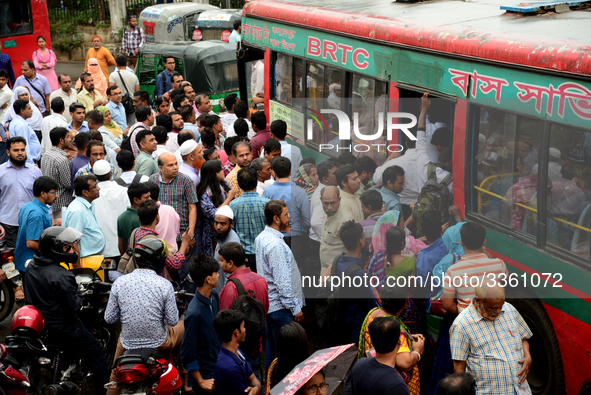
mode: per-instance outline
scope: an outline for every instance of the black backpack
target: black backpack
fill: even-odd
[[[254,291],[250,290],[246,291],[239,279],[227,279],[235,284],[239,295],[233,302],[231,308],[242,312],[245,318],[246,340],[239,346],[245,355],[253,355],[258,353],[259,349],[260,340],[265,331],[265,309],[262,303],[257,299]],[[249,296],[250,292],[254,296]]]
[[[447,223],[449,215],[449,208],[451,204],[451,199],[448,187],[452,180],[452,176],[451,172],[439,183],[436,176],[436,168],[442,166],[430,163],[428,165],[428,179],[421,189],[419,196],[415,204],[413,212],[413,216],[416,223],[419,236],[423,236],[421,225],[421,219],[423,214],[429,210],[433,210],[441,213],[442,223]]]
[[[343,294],[342,287],[336,288],[331,293],[328,285],[319,296],[320,298],[317,302],[315,310],[318,324],[329,335],[328,340],[331,345],[343,344],[346,343],[346,324],[342,304],[344,299]],[[351,264],[345,271],[343,276],[352,278],[354,273],[360,270],[365,270],[360,264]],[[337,276],[337,264],[339,260],[345,253],[335,256],[331,269],[331,276]],[[325,297],[326,302],[321,301]]]
[[[133,179],[131,183],[127,183],[121,178],[119,178],[115,179],[115,183],[116,181],[120,186],[127,187],[132,183],[140,182],[142,177],[142,175],[140,174],[136,174]]]
[[[131,127],[129,131],[128,130],[128,135],[124,138],[120,146],[121,150],[127,150],[131,152],[133,152],[131,144],[131,137],[134,131],[139,129],[143,129],[147,130],[147,128],[142,124],[138,125],[140,126],[135,127]]]

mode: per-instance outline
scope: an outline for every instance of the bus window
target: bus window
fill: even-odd
[[[293,62],[293,58],[289,56],[278,53],[276,57],[274,73],[275,88],[274,93],[274,99],[286,103],[291,103],[292,96]]]
[[[541,132],[541,121],[491,109],[480,108],[473,136],[475,155],[478,171],[476,175],[477,212],[490,219],[520,231],[535,235],[536,225],[530,220],[537,218],[538,162],[538,149]]]
[[[324,70],[325,66],[321,64],[313,62],[307,62],[306,79],[306,92],[307,106],[317,111],[327,108],[326,103],[327,95],[325,95],[325,81]]]
[[[327,90],[328,94],[327,99],[327,104],[329,108],[338,110],[342,109],[342,99],[344,91],[342,83],[343,74],[341,70],[335,69],[327,66],[327,83],[328,85]]]
[[[547,226],[547,244],[572,252],[586,260],[590,259],[590,235],[591,222],[590,218],[591,152],[591,132],[554,124],[551,127],[548,170],[548,177],[551,182],[548,193]]]
[[[0,14],[6,16],[0,22],[0,37],[4,37],[8,36],[33,33],[33,28],[31,18],[31,4],[30,0],[25,0],[21,1],[8,1],[0,2]]]
[[[353,121],[353,128],[358,127],[359,133],[365,135],[375,135],[382,126],[381,136],[372,140],[372,144],[370,150],[366,152],[355,152],[356,157],[362,155],[371,157],[377,163],[382,163],[387,158],[388,153],[384,147],[388,145],[386,129],[386,116],[388,111],[387,90],[387,83],[369,78],[364,76],[352,75],[351,80],[351,95],[349,107],[349,119]],[[360,140],[354,140],[358,144],[366,144],[366,141]],[[355,115],[357,115],[357,122],[355,122]],[[380,117],[382,121],[380,126]]]

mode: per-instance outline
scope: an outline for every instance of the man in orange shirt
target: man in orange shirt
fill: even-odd
[[[88,50],[85,63],[85,71],[88,71],[87,65],[90,58],[96,58],[98,61],[102,71],[108,82],[109,76],[108,67],[116,65],[115,59],[112,55],[109,50],[102,46],[102,39],[99,35],[92,36],[92,41],[93,47]]]

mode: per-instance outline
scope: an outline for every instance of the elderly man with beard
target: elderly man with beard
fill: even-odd
[[[503,276],[487,276],[479,287],[475,287],[475,296],[470,306],[457,316],[450,330],[450,344],[455,373],[463,373],[467,371],[473,375],[476,381],[478,395],[494,393],[526,395],[532,393],[526,380],[532,361],[528,339],[533,335],[531,331],[518,311],[510,304],[505,302],[505,291],[501,284]]]
[[[85,61],[85,71],[89,70],[88,69],[88,61],[90,58],[94,58],[98,60],[101,70],[105,76],[107,80],[109,79],[108,66],[115,66],[116,62],[109,50],[102,46],[102,38],[96,34],[92,39],[93,48],[89,48]]]
[[[203,149],[195,140],[191,139],[181,143],[180,152],[183,162],[179,167],[179,171],[189,177],[193,183],[195,189],[200,182],[199,171],[205,161],[203,157]]]
[[[240,187],[237,180],[237,175],[239,170],[246,167],[249,167],[252,161],[252,152],[250,144],[247,142],[241,141],[233,145],[232,151],[236,159],[236,165],[234,169],[227,175],[226,179],[232,188],[237,188],[237,192],[234,198],[239,198],[244,192]]]
[[[214,219],[214,229],[217,235],[217,239],[218,241],[215,250],[214,257],[216,261],[220,262],[220,257],[219,253],[221,246],[227,243],[234,242],[240,243],[240,239],[237,233],[232,229],[234,225],[234,214],[232,210],[229,206],[225,205],[226,206],[220,206],[217,210]],[[220,294],[227,281],[228,274],[226,274],[220,265],[218,284],[215,288]]]
[[[33,186],[36,179],[42,175],[41,171],[31,163],[27,162],[26,145],[25,139],[21,137],[13,137],[7,140],[6,144],[9,160],[0,166],[0,200],[2,203],[0,206],[0,224],[3,229],[0,230],[0,235],[3,236],[8,248],[15,248],[19,228],[18,224],[19,212],[24,205],[34,199]],[[3,280],[3,274],[0,274],[0,280]]]
[[[87,72],[81,73],[80,79],[83,85],[83,88],[77,96],[78,102],[85,106],[86,112],[88,112],[100,106],[106,106],[108,102],[108,99],[104,98],[99,91],[95,91],[94,80],[91,74]]]
[[[351,213],[346,210],[341,209],[341,200],[339,188],[335,186],[326,186],[321,191],[321,199],[324,215],[320,247],[321,272],[331,266],[335,258],[347,250],[339,235],[339,230],[344,223],[353,219]]]

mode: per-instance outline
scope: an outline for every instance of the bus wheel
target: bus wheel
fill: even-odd
[[[527,378],[533,395],[561,395],[566,394],[562,359],[556,335],[551,322],[543,306],[539,300],[533,299],[520,299],[508,299],[507,301],[515,307],[520,313],[534,335],[529,339],[530,351],[533,362]]]

